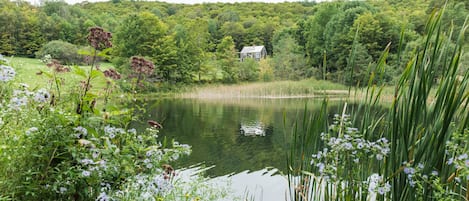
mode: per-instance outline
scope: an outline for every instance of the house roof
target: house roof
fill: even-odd
[[[250,53],[261,52],[262,50],[263,48],[264,50],[264,46],[247,46],[243,47],[243,48],[240,53]]]

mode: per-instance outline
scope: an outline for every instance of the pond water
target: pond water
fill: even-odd
[[[162,100],[146,101],[145,111],[142,118],[160,122],[163,126],[160,132],[160,137],[166,137],[192,146],[192,154],[188,157],[181,158],[174,166],[179,168],[192,166],[196,164],[202,164],[213,167],[206,171],[208,177],[231,177],[235,194],[248,194],[258,200],[285,200],[285,194],[287,186],[286,178],[277,173],[286,171],[286,154],[292,128],[296,119],[302,116],[306,105],[309,111],[320,111],[322,100],[315,99],[235,99],[223,100],[197,99],[160,99]],[[339,111],[342,104],[337,103],[330,106],[330,110]],[[147,127],[146,120],[133,125],[142,128]]]

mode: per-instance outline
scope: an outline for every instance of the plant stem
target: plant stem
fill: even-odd
[[[92,61],[90,70],[85,87],[83,94],[81,96],[80,100],[80,104],[78,105],[79,109],[78,108],[77,113],[82,114],[83,110],[84,102],[85,96],[86,98],[87,93],[89,90],[89,88],[91,77],[92,72],[96,61],[97,53],[96,49],[94,49],[94,52]]]
[[[56,87],[58,96],[58,100],[60,100],[60,92],[59,83],[57,79],[56,72],[53,73],[54,79],[54,80]]]

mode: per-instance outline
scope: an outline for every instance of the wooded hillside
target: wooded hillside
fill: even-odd
[[[401,71],[399,63],[406,62],[408,53],[422,46],[426,20],[434,8],[443,7],[440,0],[376,1],[341,1],[322,3],[307,2],[270,4],[266,3],[222,3],[189,5],[168,3],[112,0],[112,2],[86,3],[71,5],[59,1],[47,2],[40,6],[34,6],[22,1],[0,0],[0,55],[12,56],[40,57],[47,53],[53,56],[50,52],[73,50],[73,55],[87,44],[86,37],[89,27],[100,26],[113,34],[113,48],[104,51],[105,59],[112,61],[118,69],[125,72],[128,67],[129,58],[135,55],[148,57],[156,64],[155,80],[167,82],[179,82],[190,83],[200,81],[214,82],[219,81],[228,82],[283,79],[299,79],[311,77],[323,78],[349,84],[355,84],[367,80],[369,65],[378,60],[388,45],[389,51],[386,70],[383,81],[389,81]],[[469,13],[469,1],[453,0],[448,3],[443,28],[450,32],[453,26],[455,34],[460,29]],[[239,63],[238,52],[246,45],[264,45],[270,57],[265,61],[258,62],[250,61]],[[47,49],[42,47],[54,40],[60,40],[59,45],[52,45]],[[63,50],[56,50],[66,45],[73,45]],[[466,36],[466,48],[469,40]]]

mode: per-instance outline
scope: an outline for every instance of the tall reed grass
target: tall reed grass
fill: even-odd
[[[344,104],[343,112],[332,120],[327,110],[327,100],[325,100],[323,110],[317,114],[305,114],[292,131],[293,139],[290,151],[287,155],[288,175],[290,183],[289,200],[375,200],[469,200],[468,182],[469,168],[467,161],[469,134],[469,112],[467,108],[469,104],[469,72],[460,73],[460,60],[466,24],[456,38],[452,31],[440,26],[444,9],[434,11],[426,25],[426,41],[422,48],[416,50],[412,58],[404,67],[404,71],[396,85],[392,105],[384,114],[377,113],[374,108],[378,107],[384,87],[373,85],[373,79],[377,79],[384,68],[389,49],[385,49],[382,56],[370,73],[371,78],[365,91],[356,95],[366,94],[357,107],[349,108]],[[382,147],[380,152],[373,153],[373,149],[368,150],[369,157],[361,158],[359,142],[367,142],[373,147],[379,143],[389,144],[390,151]],[[456,159],[466,160],[466,164],[454,164]],[[349,136],[350,145],[348,146],[345,135]],[[358,164],[349,160],[361,160]],[[328,168],[332,168],[332,172],[325,172]],[[341,141],[335,146],[332,142]],[[334,150],[340,153],[334,155]],[[325,153],[332,156],[327,158]],[[349,119],[346,114],[351,114]],[[451,143],[453,148],[448,147]]]
[[[186,98],[194,98],[217,99],[224,98],[222,99],[233,98],[279,98],[302,97],[310,97],[317,96],[322,97],[325,95],[340,96],[342,97],[347,95],[347,88],[344,86],[339,84],[335,84],[328,81],[309,79],[308,80],[296,81],[280,81],[260,83],[256,83],[233,85],[210,86],[206,87],[201,87],[193,89],[192,92],[180,94],[179,97]]]

